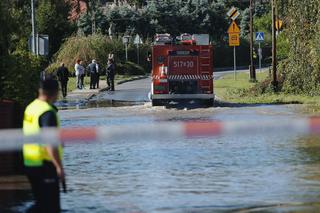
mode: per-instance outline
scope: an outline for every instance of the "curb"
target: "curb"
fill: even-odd
[[[118,85],[132,81],[144,79],[149,77],[149,75],[145,75],[141,76],[136,76],[129,79],[116,82],[116,85]],[[107,87],[105,88],[103,88],[98,91],[98,93],[89,95],[89,97],[84,100],[88,100],[87,101],[94,97],[101,92],[107,91]]]
[[[128,82],[136,80],[139,80],[144,79],[149,77],[149,75],[146,75],[142,76],[136,76],[129,79],[120,81],[116,83],[118,85]]]

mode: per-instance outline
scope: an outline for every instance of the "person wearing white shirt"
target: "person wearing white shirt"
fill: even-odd
[[[78,59],[75,65],[75,69],[76,81],[76,85],[78,89],[82,89],[84,85],[83,79],[84,79],[85,70],[83,66],[82,65],[82,61],[79,59]]]

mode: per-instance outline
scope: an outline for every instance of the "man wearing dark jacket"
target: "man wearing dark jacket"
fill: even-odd
[[[68,69],[64,66],[64,63],[61,63],[61,65],[58,69],[57,72],[58,79],[60,82],[62,93],[64,98],[65,97],[67,96],[67,85],[69,78],[69,73]]]
[[[96,60],[92,60],[92,63],[89,64],[87,68],[89,72],[90,76],[90,89],[95,89],[97,78],[98,68],[98,64],[97,66]]]
[[[108,59],[108,62],[106,70],[108,90],[112,91],[116,90],[114,88],[114,82],[115,70],[115,66],[113,60],[114,59]]]

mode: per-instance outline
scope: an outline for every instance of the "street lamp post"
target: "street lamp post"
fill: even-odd
[[[254,64],[253,59],[253,0],[250,0],[250,9],[249,7],[250,15],[250,25],[249,23],[250,27],[250,81],[256,81],[256,76]]]
[[[126,61],[128,61],[128,45],[130,38],[130,36],[123,36],[122,40],[123,42],[124,45],[125,43],[125,51]]]
[[[33,54],[36,54],[36,36],[35,21],[35,9],[34,0],[31,0],[31,14],[32,30],[32,50]]]

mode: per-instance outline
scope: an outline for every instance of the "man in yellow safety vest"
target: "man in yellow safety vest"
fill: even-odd
[[[27,176],[31,185],[35,201],[35,204],[26,212],[47,213],[56,213],[60,212],[60,203],[59,180],[64,184],[65,176],[62,161],[62,145],[56,146],[41,144],[41,141],[30,141],[32,142],[23,145],[23,158]],[[53,103],[57,100],[59,88],[57,80],[47,79],[40,83],[39,93],[38,98],[28,105],[24,113],[23,130],[25,135],[30,135],[40,133],[41,128],[52,127],[60,127],[60,122],[57,114],[57,110]]]

